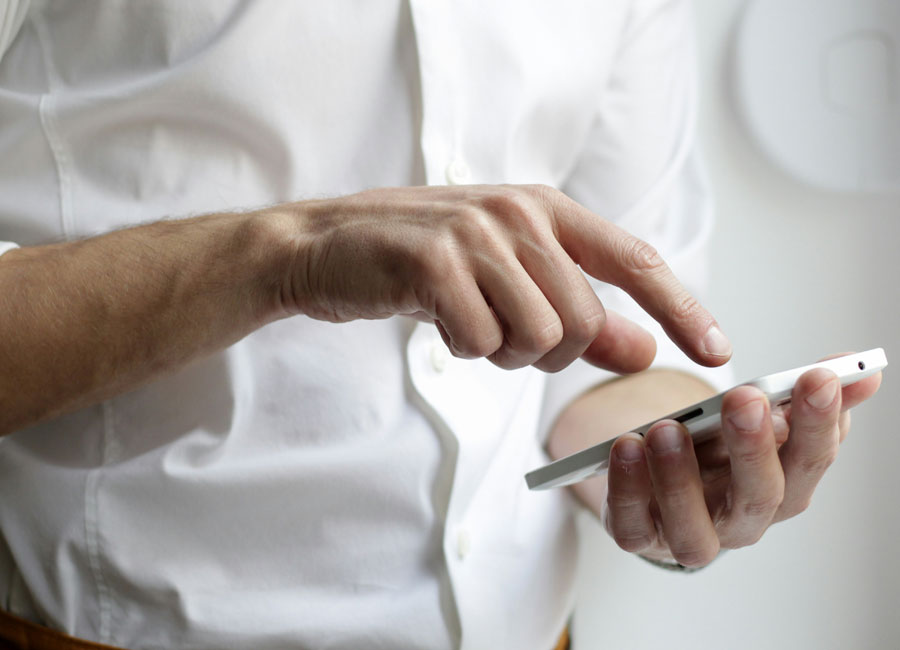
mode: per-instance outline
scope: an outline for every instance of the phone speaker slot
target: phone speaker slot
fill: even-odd
[[[674,418],[674,420],[680,423],[684,423],[690,420],[703,414],[703,408],[696,408],[681,415]]]

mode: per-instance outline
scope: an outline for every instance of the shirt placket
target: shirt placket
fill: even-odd
[[[462,146],[462,112],[465,101],[460,75],[461,71],[460,46],[453,27],[456,16],[450,0],[410,0],[410,4],[419,61],[423,111],[420,143],[425,163],[427,185],[458,185],[474,182],[471,165]]]

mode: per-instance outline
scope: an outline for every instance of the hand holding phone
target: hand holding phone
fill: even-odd
[[[596,514],[604,527],[620,548],[665,566],[698,568],[710,563],[723,548],[738,548],[756,543],[772,525],[804,512],[850,429],[850,409],[872,397],[880,387],[880,368],[887,364],[882,350],[871,350],[772,375],[736,387],[722,395],[670,414],[684,422],[663,419],[619,436],[614,440],[573,455],[574,466],[561,463],[546,471],[552,475],[534,476],[547,487],[572,482],[599,472],[608,473],[601,481],[584,481],[571,487],[580,500]],[[584,401],[577,419],[581,428],[596,419],[599,428],[611,405],[599,389],[600,400]],[[646,395],[649,400],[661,389],[655,381],[637,376],[629,384],[635,396]],[[715,412],[710,430],[702,422]],[[696,443],[689,433],[692,428],[698,437],[707,439]],[[786,403],[782,408],[773,409],[771,404]]]
[[[844,356],[757,378],[740,385],[751,385],[761,390],[768,398],[772,406],[787,404],[795,383],[804,373],[815,368],[825,368],[835,373],[844,387],[881,371],[888,363],[883,349],[878,348],[868,351]],[[526,474],[526,480],[530,489],[539,490],[570,485],[606,471],[609,465],[609,455],[617,437],[553,462]],[[720,424],[723,393],[697,403],[646,424],[632,431],[643,436],[659,420],[675,420],[685,426],[696,444],[705,440],[716,433]]]

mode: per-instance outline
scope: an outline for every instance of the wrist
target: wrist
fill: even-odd
[[[303,298],[308,295],[307,252],[312,239],[311,224],[311,202],[298,202],[265,208],[248,214],[242,226],[252,262],[258,293],[262,296],[260,318],[265,323],[304,313]]]

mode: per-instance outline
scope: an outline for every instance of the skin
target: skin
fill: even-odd
[[[555,372],[579,357],[621,373],[646,369],[655,354],[655,340],[639,326],[605,310],[578,269],[626,289],[692,358],[709,366],[726,362],[731,349],[711,315],[685,291],[653,248],[592,213],[557,191],[543,186],[468,186],[378,189],[335,199],[287,204],[241,214],[221,214],[180,221],[165,221],[74,242],[12,250],[0,258],[0,415],[0,433],[6,434],[126,391],[231,344],[268,322],[298,314],[335,322],[406,314],[434,321],[454,354],[466,358],[486,357],[503,369],[530,365]]]
[[[630,321],[604,309],[579,270],[627,290],[693,361],[712,367],[727,362],[732,348],[712,317],[680,284],[653,248],[550,188],[542,186],[467,186],[378,189],[335,199],[287,204],[240,214],[217,214],[126,229],[81,241],[19,249],[0,256],[0,434],[4,435],[134,388],[229,345],[269,322],[299,314],[333,322],[410,315],[434,322],[455,356],[467,358],[485,357],[503,369],[533,365],[551,373],[580,358],[618,373],[634,373],[649,367],[655,353],[655,339]],[[761,426],[742,432],[724,421],[722,441],[694,450],[685,440],[678,450],[660,451],[665,425],[655,427],[644,441],[626,437],[615,446],[608,484],[588,481],[578,488],[581,497],[603,517],[613,537],[628,550],[699,566],[711,560],[720,547],[753,543],[770,523],[802,511],[850,421],[838,414],[875,393],[879,377],[846,389],[822,410],[805,406],[827,378],[820,374],[802,378],[795,390],[794,411],[784,414],[788,441],[778,439],[768,417]],[[552,434],[551,450],[557,457],[708,395],[709,388],[689,377],[645,372],[590,392],[564,412]],[[725,420],[759,396],[739,388],[726,399]],[[642,453],[629,462],[628,448]],[[623,385],[635,399],[623,399]],[[605,420],[610,430],[593,426]]]
[[[821,369],[806,372],[794,386],[790,407],[772,412],[763,393],[747,385],[730,390],[724,399],[720,436],[694,447],[684,427],[673,421],[658,422],[643,439],[638,434],[625,434],[613,447],[608,475],[584,481],[573,488],[579,498],[599,516],[606,529],[621,548],[656,560],[675,561],[688,567],[701,567],[712,561],[721,549],[736,548],[756,543],[771,525],[797,515],[809,506],[814,491],[850,429],[850,409],[873,395],[880,385],[881,373],[841,389],[835,374]],[[549,447],[552,457],[563,456],[712,395],[715,391],[695,378],[673,371],[662,370],[642,373],[606,384],[580,397],[558,420],[550,436]]]

